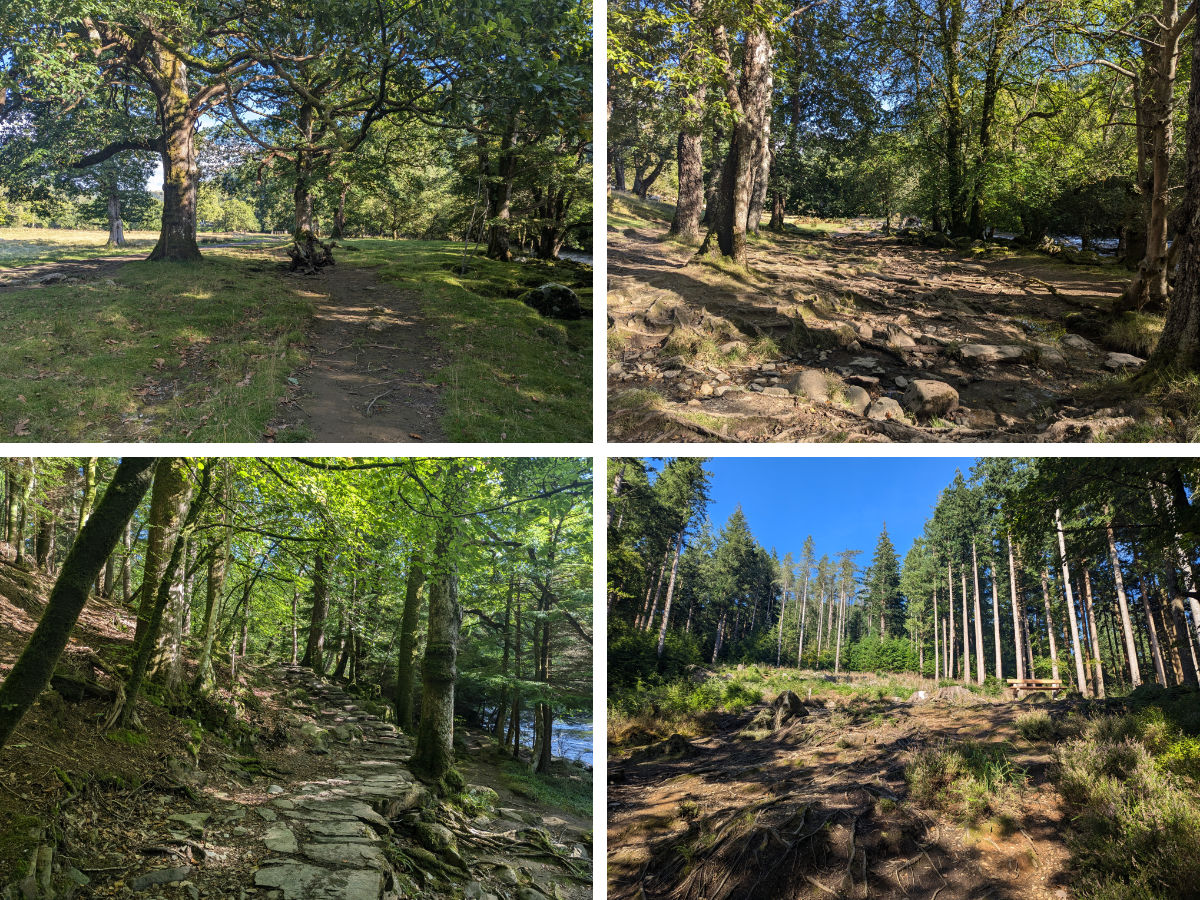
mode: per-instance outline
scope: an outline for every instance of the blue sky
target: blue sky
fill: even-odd
[[[790,549],[798,558],[805,537],[813,535],[818,560],[823,553],[832,557],[843,549],[861,549],[860,565],[867,565],[884,521],[901,560],[922,530],[940,491],[949,484],[958,468],[967,476],[975,458],[711,458],[705,467],[711,473],[709,515],[718,531],[740,502],[754,535],[768,551],[774,546],[781,557]]]

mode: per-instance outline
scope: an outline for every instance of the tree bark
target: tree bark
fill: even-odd
[[[0,688],[0,748],[7,742],[27,711],[47,685],[87,599],[90,588],[150,485],[155,463],[154,459],[123,457],[88,526],[79,533],[70,550],[49,597],[42,617],[16,663]]]
[[[657,651],[657,658],[662,659],[668,627],[678,566],[684,540],[684,534],[682,529],[676,541],[676,549],[672,565],[671,572],[665,600],[661,625],[658,638]]]
[[[974,586],[975,637],[976,641],[976,675],[978,684],[983,684],[985,677],[981,603],[980,596],[976,541],[972,538],[972,554]]]
[[[1099,624],[1095,616],[1092,593],[1090,573],[1085,563],[1083,570],[1085,607],[1090,626],[1090,636],[1094,674],[1095,691],[1098,699],[1105,699],[1106,695],[1100,654],[1099,631]]]
[[[1075,611],[1074,600],[1070,579],[1069,568],[1065,546],[1064,528],[1062,522],[1061,510],[1056,508],[1055,513],[1055,521],[1060,557],[1064,591],[1066,595],[1068,615],[1070,625],[1073,651],[1075,660],[1076,674],[1080,688],[1085,697],[1091,697],[1088,689],[1079,637],[1078,623]]]
[[[687,242],[698,241],[700,236],[700,221],[704,204],[704,188],[702,150],[702,141],[707,81],[700,71],[701,59],[695,32],[703,12],[703,0],[690,0],[688,33],[680,69],[695,79],[694,85],[683,99],[684,114],[677,147],[678,191],[675,211],[668,233]]]
[[[315,556],[312,582],[313,598],[308,635],[305,652],[300,664],[311,669],[318,674],[325,674],[325,654],[324,650],[325,626],[328,609],[327,604],[327,582],[326,577],[327,551],[323,548],[318,550]]]
[[[171,540],[184,514],[187,501],[186,462],[179,458],[163,458],[156,466],[147,527],[148,537],[144,560],[134,641],[134,646],[140,646],[148,629],[160,582],[163,577]],[[86,519],[89,502],[85,492],[85,503],[81,513],[81,521]]]
[[[228,481],[225,481],[227,504],[223,504],[220,516],[221,531],[209,558],[205,608],[200,639],[200,654],[192,690],[203,697],[210,694],[216,686],[212,663],[212,651],[216,630],[216,611],[223,591],[229,557],[231,552],[232,530],[229,525],[228,498]],[[295,661],[295,630],[293,617],[293,664]],[[293,598],[293,614],[295,602]]]
[[[422,710],[415,751],[411,760],[413,772],[446,788],[452,788],[450,774],[453,768],[454,697],[457,675],[456,663],[462,612],[458,599],[457,564],[453,556],[454,520],[447,517],[439,529],[433,556],[435,570],[430,579],[428,611],[428,636],[422,668]],[[457,467],[452,467],[449,479],[453,483],[458,477]],[[450,494],[458,493],[452,486]]]
[[[112,193],[108,196],[106,205],[109,224],[109,234],[106,246],[115,246],[119,248],[125,247],[127,243],[124,234],[121,213],[121,204],[119,195]]]
[[[153,58],[154,76],[151,81],[158,104],[164,143],[162,155],[163,170],[163,214],[159,238],[149,257],[153,261],[199,261],[201,256],[196,239],[196,194],[199,172],[196,160],[194,136],[199,113],[190,102],[186,65],[176,54],[158,44],[147,56]]]
[[[410,562],[402,619],[398,656],[396,690],[394,700],[398,726],[407,733],[411,733],[413,725],[413,705],[414,669],[417,627],[419,622],[421,606],[421,589],[426,579],[421,560],[414,555]]]
[[[1109,510],[1109,518],[1105,525],[1109,554],[1113,570],[1125,650],[1129,667],[1132,687],[1136,687],[1142,683],[1136,646],[1134,640],[1126,593],[1113,531],[1110,505]]]

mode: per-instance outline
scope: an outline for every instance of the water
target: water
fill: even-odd
[[[581,251],[569,250],[563,249],[559,253],[557,258],[571,260],[589,265],[593,265],[593,257],[591,253]]]
[[[560,718],[556,716],[552,728],[551,751],[553,756],[568,760],[581,762],[588,766],[593,765],[593,723],[590,716],[569,716]],[[521,735],[521,746],[532,750],[534,734],[533,712],[527,709],[522,716]]]

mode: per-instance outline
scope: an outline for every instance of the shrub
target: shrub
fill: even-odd
[[[958,811],[966,820],[973,821],[995,812],[1011,797],[1014,787],[1024,782],[1026,773],[1008,760],[1009,747],[1004,744],[981,744],[971,740],[958,743],[940,743],[921,749],[905,769],[905,776],[912,798],[922,804]]]

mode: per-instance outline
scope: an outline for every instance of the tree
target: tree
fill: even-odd
[[[89,591],[150,484],[155,461],[150,459],[127,458],[122,461],[99,503],[73,544],[49,598],[41,620],[0,689],[0,747],[4,746],[32,704],[49,683],[54,668],[66,645],[74,625],[88,598]]]

